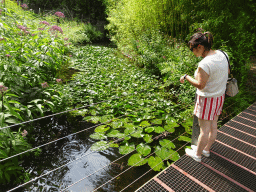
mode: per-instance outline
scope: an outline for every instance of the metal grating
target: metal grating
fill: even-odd
[[[235,150],[221,144],[217,142],[215,142],[212,147],[212,151],[217,152],[215,153],[220,154],[225,157],[231,160],[244,167],[248,168],[248,169],[253,171],[256,172],[256,161],[253,159],[240,153]]]
[[[250,126],[256,128],[256,122],[251,121],[243,118],[244,116],[239,117],[241,116],[237,116],[231,120],[236,120],[237,121]],[[254,118],[247,118],[252,120],[254,120],[252,119]],[[255,128],[254,131],[255,133]],[[255,120],[255,117],[254,119]]]
[[[243,152],[256,158],[256,147],[254,147],[243,142],[234,138],[228,136],[220,132],[219,133],[218,131],[217,140],[222,142],[232,147],[237,149],[238,150]]]
[[[222,191],[229,192],[227,191],[233,192],[237,191],[238,192],[247,191],[230,181],[218,174],[206,167],[200,163],[196,162],[189,157],[185,155],[184,154],[185,158],[184,157],[183,162],[178,162],[174,164],[176,165],[206,185],[215,191]],[[197,191],[196,189],[195,187],[195,191]]]
[[[253,174],[238,166],[237,166],[230,162],[212,153],[211,154],[210,158],[204,158],[203,161],[204,162],[212,167],[217,170],[221,172],[231,178],[250,189],[254,191],[256,191],[256,175]],[[242,174],[242,178],[241,176]]]
[[[197,192],[202,191],[207,191],[207,190],[203,188],[203,187],[191,180],[173,167],[169,167],[157,177],[176,192],[183,191],[189,191],[193,192],[193,191]],[[183,163],[185,163],[183,158],[182,164]]]
[[[211,156],[208,158],[203,157],[202,163],[196,162],[186,155],[182,156],[177,162],[160,173],[156,178],[163,182],[162,186],[156,181],[152,179],[138,190],[135,192],[152,191],[168,191],[168,187],[174,191],[189,191],[193,192],[213,190],[215,191],[232,192],[256,191],[256,114],[256,102],[223,126],[219,130],[216,142],[213,145],[211,151]]]
[[[137,192],[145,192],[143,191],[150,192],[168,192],[167,190],[154,180],[153,179],[151,180],[146,184],[139,189],[135,191]]]
[[[252,135],[256,136],[256,130],[251,127],[232,121],[229,121],[229,122],[224,125],[230,125],[228,126],[234,127],[243,131]],[[221,131],[221,128],[220,129]]]
[[[245,141],[255,146],[256,146],[256,136],[254,137],[250,135],[243,132],[243,130],[233,127],[229,127],[224,125],[220,130],[226,133],[227,133],[232,136]]]
[[[251,109],[252,110],[249,109],[245,109],[247,110],[242,111],[252,115],[256,116],[256,108],[255,110]],[[256,118],[256,117],[255,116],[255,118]]]

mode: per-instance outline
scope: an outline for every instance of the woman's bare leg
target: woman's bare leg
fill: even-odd
[[[220,116],[215,116],[214,120],[212,121],[211,122],[211,127],[209,135],[208,142],[204,149],[205,151],[209,151],[212,145],[215,141],[217,136],[217,125],[218,117]]]
[[[200,157],[203,150],[206,146],[208,142],[210,130],[211,130],[211,123],[212,121],[200,119],[198,119],[200,128],[200,134],[198,140],[197,150],[197,154],[196,155]]]

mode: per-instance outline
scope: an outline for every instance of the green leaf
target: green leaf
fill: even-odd
[[[154,127],[147,127],[146,129],[145,127],[145,132],[149,133],[154,131]]]
[[[166,160],[167,160],[170,155],[171,155],[169,150],[168,149],[164,147],[160,148],[158,145],[155,150],[156,155],[160,157],[161,159]]]
[[[110,127],[105,127],[108,125],[102,125],[98,126],[95,130],[95,132],[104,132],[110,129]]]
[[[190,142],[191,144],[192,139],[188,137],[184,136],[181,136],[177,139],[180,141]]]
[[[7,171],[14,170],[22,170],[23,168],[19,166],[11,166],[13,167],[9,167],[5,170]]]
[[[151,123],[155,124],[160,125],[162,124],[162,120],[160,119],[155,119],[151,120]]]
[[[100,141],[95,143],[91,146],[91,150],[94,151],[102,151],[107,149],[110,147],[107,145],[107,141]]]
[[[162,147],[171,148],[175,149],[175,145],[169,140],[165,139],[161,140],[159,142]]]
[[[160,133],[165,132],[165,129],[161,128],[163,127],[157,126],[159,127],[154,127],[154,131],[157,133]]]
[[[168,158],[173,161],[177,161],[180,157],[179,153],[176,151],[169,149],[171,156]]]
[[[160,158],[156,156],[157,157],[150,156],[149,160],[148,158],[148,163],[151,168],[155,171],[160,171],[162,168],[163,170],[164,164],[161,158]]]
[[[104,115],[106,116],[102,116],[100,121],[102,122],[100,123],[106,123],[112,120],[113,116],[111,115]]]
[[[164,128],[165,130],[171,133],[172,133],[176,130],[175,129],[172,125],[165,125]]]
[[[143,165],[147,163],[147,159],[142,158],[141,155],[142,154],[135,154],[131,156],[128,160],[128,165],[131,166],[139,166]]]
[[[10,182],[10,175],[6,172],[4,172],[5,177],[8,182]]]
[[[92,134],[91,133],[90,138],[98,140],[101,140],[107,138],[104,134],[105,133],[101,133],[97,132],[97,133]]]
[[[150,126],[151,124],[147,121],[142,121],[139,126],[144,127]]]
[[[150,143],[153,142],[152,135],[146,134],[143,138],[146,143]]]
[[[135,127],[129,127],[131,128],[126,128],[124,131],[125,134],[127,135],[134,132],[136,130]]]
[[[6,151],[0,150],[0,158],[7,158],[8,157],[6,153],[4,152]]]
[[[124,143],[126,144],[119,147],[119,153],[123,155],[127,154],[135,150],[135,145],[134,144],[130,144],[130,146],[128,143]]]
[[[42,105],[40,104],[36,104],[36,105],[39,110],[41,114],[42,116],[43,114]]]
[[[136,132],[130,135],[133,137],[137,138],[141,138],[145,135],[141,133],[144,131],[140,130],[136,130],[138,131],[134,131]]]
[[[112,128],[116,129],[122,127],[123,126],[123,122],[121,121],[115,121],[111,123]]]
[[[179,126],[174,118],[170,118],[166,120],[167,125],[169,125],[171,127],[178,127]]]
[[[125,137],[125,134],[123,133],[121,133],[117,130],[112,130],[106,135],[109,137],[114,137],[121,138]]]
[[[148,145],[143,144],[145,143],[140,143],[139,146],[138,144],[136,148],[138,152],[144,156],[148,155],[151,151],[151,147]]]
[[[13,110],[13,108],[9,105],[8,100],[5,104],[5,107],[6,105],[12,115],[18,118],[23,121],[23,119],[18,113]]]

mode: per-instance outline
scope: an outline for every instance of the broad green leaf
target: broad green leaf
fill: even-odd
[[[139,166],[143,165],[147,163],[147,159],[142,158],[141,155],[142,154],[135,154],[131,156],[128,160],[128,165],[131,166]]]
[[[146,129],[145,127],[145,132],[149,133],[154,131],[154,127],[147,127]]]
[[[94,151],[101,151],[105,150],[109,148],[109,144],[108,146],[107,141],[100,141],[95,143],[91,146],[91,150]]]
[[[175,145],[169,140],[165,139],[161,140],[159,142],[162,147],[171,148],[175,149]]]
[[[134,124],[130,123],[126,123],[125,125],[124,123],[124,127],[129,129],[134,128],[134,130],[136,126]]]
[[[157,126],[159,127],[154,127],[154,131],[157,133],[161,133],[165,132],[165,129],[161,128],[163,127]]]
[[[100,121],[102,122],[100,123],[106,123],[112,120],[113,116],[111,115],[104,115],[106,116],[102,116]]]
[[[142,121],[139,126],[144,127],[150,126],[151,124],[147,121]]]
[[[131,136],[137,138],[141,138],[145,135],[141,133],[144,131],[140,130],[135,131],[132,135],[131,133]]]
[[[98,126],[95,130],[95,132],[104,132],[110,129],[110,127],[105,127],[108,125],[102,125]]]
[[[179,126],[174,118],[170,118],[166,120],[167,125],[169,125],[171,127],[178,127]]]
[[[143,138],[146,143],[150,143],[153,142],[152,135],[146,134]]]
[[[169,150],[167,148],[163,147],[161,147],[157,146],[155,150],[156,155],[160,157],[161,159],[166,160],[167,160],[170,155],[171,155]]]
[[[164,128],[165,130],[171,133],[172,133],[176,130],[175,129],[172,125],[165,125]]]
[[[162,159],[157,156],[156,157],[150,156],[148,160],[148,163],[151,168],[155,171],[161,171],[159,170],[163,169],[164,164],[162,160]]]
[[[162,124],[162,120],[160,119],[155,119],[151,120],[151,123],[155,124],[160,125]]]
[[[138,144],[136,148],[138,152],[144,156],[148,155],[151,151],[151,147],[148,145],[143,144],[145,143],[140,143],[139,146]]]
[[[116,148],[120,146],[116,143],[111,142],[109,145],[109,147],[116,147]]]
[[[135,150],[135,145],[134,144],[130,144],[130,146],[128,143],[124,143],[126,144],[119,147],[119,153],[123,155],[126,154],[127,154]]]
[[[111,123],[112,128],[116,129],[122,127],[123,126],[123,122],[121,121],[115,121]]]
[[[131,128],[126,128],[124,131],[125,135],[127,135],[134,132],[136,130],[135,127],[129,127]]]
[[[107,138],[104,134],[105,133],[98,133],[100,132],[92,134],[91,133],[90,138],[98,140],[101,140]]]
[[[168,158],[173,161],[177,161],[180,157],[179,153],[176,151],[169,149],[171,156]]]
[[[192,139],[188,137],[184,136],[181,136],[177,139],[180,141],[190,142],[191,144]]]

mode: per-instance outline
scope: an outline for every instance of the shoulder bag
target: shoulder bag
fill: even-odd
[[[227,82],[226,89],[226,95],[230,97],[232,97],[236,95],[239,91],[238,88],[237,81],[233,76],[231,72],[231,69],[229,60],[226,54],[221,50],[220,50],[225,56],[228,62],[230,73],[230,79],[229,77]]]

